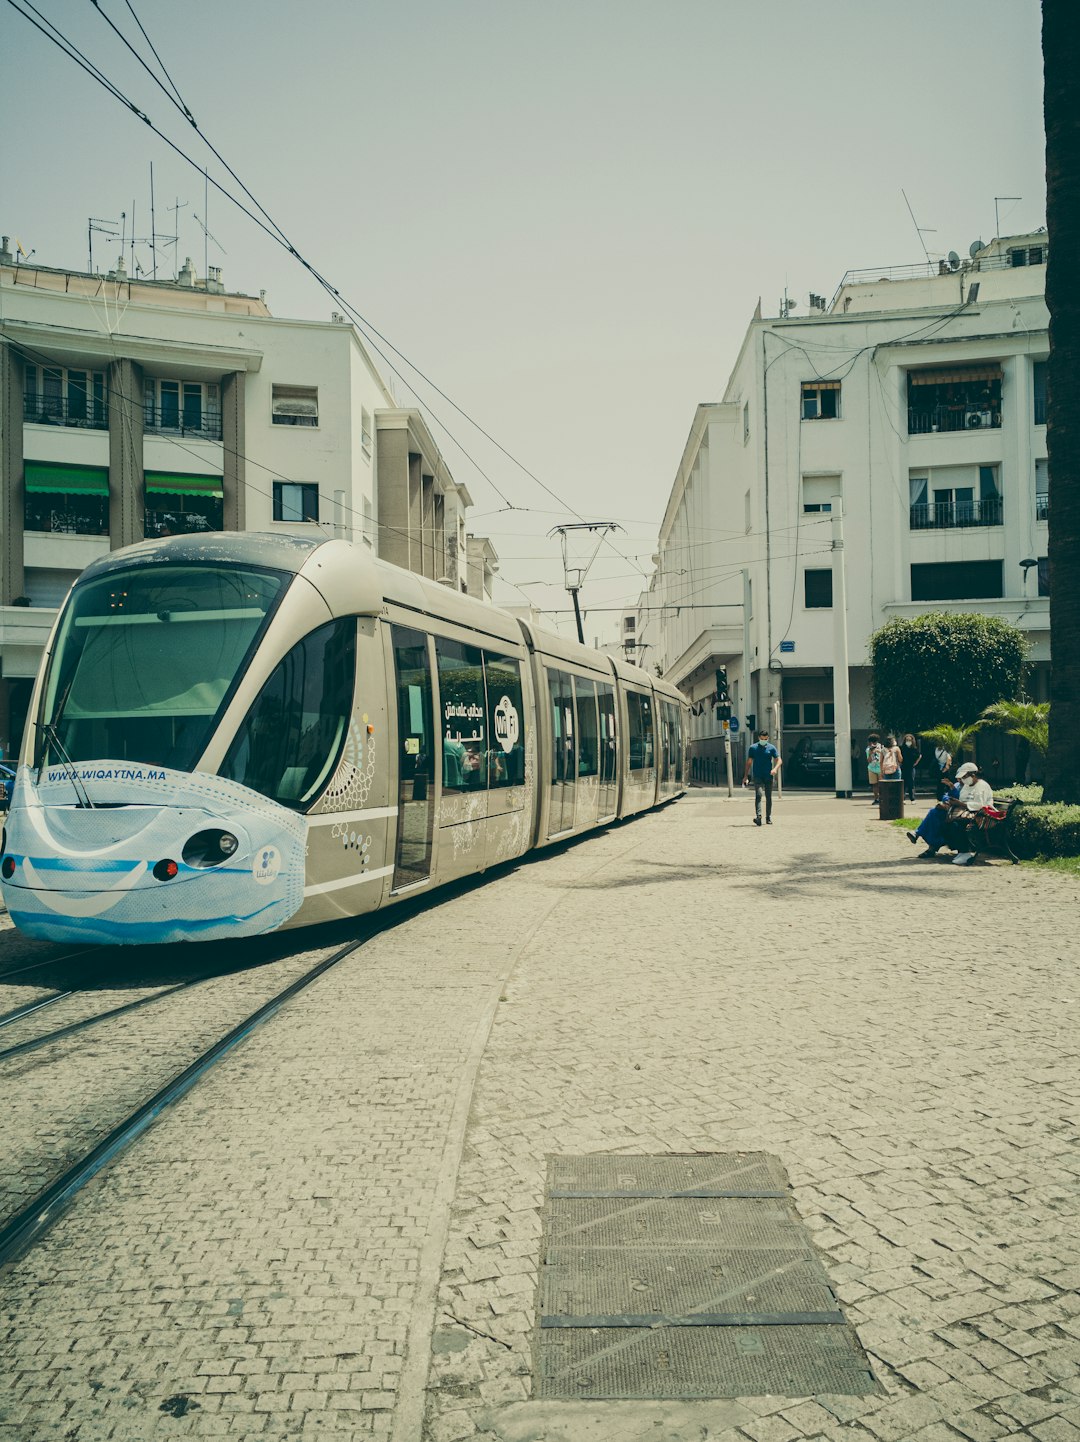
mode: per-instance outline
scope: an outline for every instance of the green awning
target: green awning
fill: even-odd
[[[190,474],[149,472],[145,474],[146,493],[214,497],[219,499],[223,498],[223,480],[221,476]]]
[[[26,461],[24,469],[26,492],[76,493],[108,496],[109,490],[108,469]]]

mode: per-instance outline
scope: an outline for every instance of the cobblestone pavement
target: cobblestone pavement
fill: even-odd
[[[228,1437],[514,1442],[793,1442],[797,1439],[1080,1442],[1080,1087],[1076,921],[1080,878],[1001,865],[927,864],[864,803],[784,797],[772,828],[753,828],[751,801],[696,792],[673,806],[501,874],[383,932],[256,1034],[105,1175],[3,1280],[1,1437],[26,1442]],[[548,1154],[770,1151],[787,1168],[797,1205],[883,1388],[877,1396],[665,1402],[540,1402],[532,1399],[531,1354],[541,1204]]]

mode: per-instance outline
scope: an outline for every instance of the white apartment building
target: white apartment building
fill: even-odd
[[[872,725],[867,640],[887,619],[935,610],[983,612],[1020,624],[1030,643],[1032,697],[1048,696],[1046,369],[1049,350],[1044,284],[1048,237],[1042,232],[974,245],[969,261],[848,272],[830,303],[814,295],[809,316],[753,317],[721,402],[697,407],[661,526],[656,570],[639,609],[638,636],[655,644],[663,673],[694,702],[692,768],[701,779],[719,779],[723,731],[713,703],[718,668],[725,667],[742,745],[748,716],[780,735],[786,761],[804,736],[833,733],[835,713],[833,669],[841,639],[833,606],[837,565],[844,564],[852,732],[861,742]],[[845,549],[833,550],[835,497],[841,500]]]
[[[218,270],[199,281],[188,262],[176,281],[131,280],[120,265],[105,277],[16,262],[5,236],[0,245],[0,740],[9,751],[21,735],[33,677],[58,606],[82,568],[111,549],[150,537],[201,530],[301,530],[316,524],[331,534],[368,545],[385,559],[466,590],[469,586],[466,540],[467,489],[454,481],[419,410],[399,407],[352,325],[337,315],[329,323],[273,318],[263,298],[225,292]],[[493,573],[496,555],[486,540],[478,580]]]

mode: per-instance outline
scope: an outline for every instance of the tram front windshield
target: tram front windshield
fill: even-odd
[[[292,578],[291,574],[229,565],[157,565],[113,572],[75,587],[66,607],[50,663],[35,748],[35,766],[103,759],[132,761],[191,771],[204,749],[232,685],[242,673],[277,602]]]

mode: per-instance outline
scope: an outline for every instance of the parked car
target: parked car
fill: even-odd
[[[790,758],[787,769],[789,780],[795,784],[835,786],[835,740],[834,736],[816,735],[803,737],[798,743]]]
[[[6,763],[0,763],[0,811],[6,811],[10,805],[16,773],[16,768]]]

